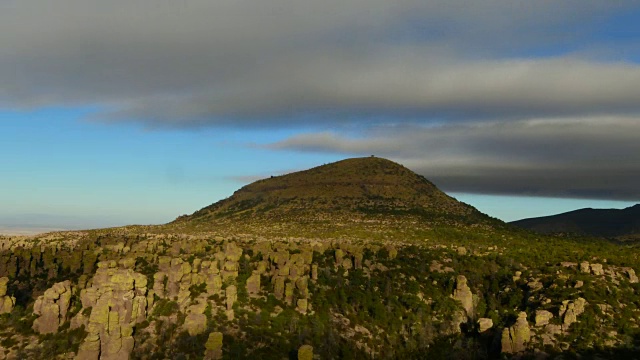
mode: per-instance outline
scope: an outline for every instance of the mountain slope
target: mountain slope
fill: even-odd
[[[640,203],[634,206],[620,210],[616,209],[597,209],[587,208],[550,216],[531,218],[511,222],[513,225],[541,233],[549,234],[554,233],[565,233],[600,237],[615,238],[622,238],[637,237],[640,233]]]
[[[257,181],[238,190],[230,197],[215,203],[192,214],[175,219],[174,225],[190,225],[218,224],[231,221],[237,224],[241,219],[244,224],[257,223],[264,225],[276,223],[290,223],[303,224],[311,222],[331,222],[334,226],[336,222],[360,223],[364,221],[375,223],[397,220],[405,222],[409,218],[418,219],[422,222],[453,223],[491,223],[495,221],[473,208],[447,195],[426,179],[403,166],[385,159],[374,157],[348,159],[302,171]]]

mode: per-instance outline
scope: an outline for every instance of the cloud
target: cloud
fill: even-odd
[[[57,1],[11,0],[0,3],[0,106],[16,108],[89,105],[103,109],[96,117],[103,121],[139,121],[151,127],[243,126],[287,126],[322,122],[329,126],[346,123],[381,122],[380,118],[414,122],[500,118],[508,119],[542,115],[615,114],[639,113],[640,107],[635,90],[640,79],[640,68],[635,64],[594,61],[565,54],[550,58],[529,59],[524,55],[542,46],[583,47],[600,18],[626,10],[624,2],[594,1],[534,2],[498,0],[483,2],[454,0],[440,1],[397,0],[305,1],[186,0],[172,2],[111,0],[107,1],[61,0]]]
[[[299,135],[265,146],[273,150],[325,152],[364,156],[373,154],[394,159],[425,176],[447,191],[474,193],[610,199],[640,201],[640,186],[637,181],[640,171],[640,143],[636,140],[640,130],[640,118],[630,117],[595,117],[597,118],[549,119],[436,126],[409,126],[377,128],[358,138],[341,136],[331,133],[316,133]]]
[[[152,128],[229,127],[319,129],[329,132],[294,136],[269,148],[387,156],[409,165],[448,190],[472,192],[638,199],[639,149],[633,135],[640,134],[640,66],[628,52],[635,41],[610,43],[600,29],[615,25],[614,17],[638,6],[633,2],[590,1],[448,0],[261,0],[100,1],[96,0],[0,0],[0,107],[10,109],[75,106],[99,109],[92,119],[107,123],[134,122]],[[336,135],[346,129],[364,131],[356,136]]]

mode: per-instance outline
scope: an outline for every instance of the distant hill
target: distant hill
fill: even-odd
[[[531,218],[511,222],[511,224],[519,227],[546,234],[562,233],[591,236],[610,238],[629,239],[640,239],[640,204],[623,209],[597,209],[587,208],[550,216]]]
[[[299,226],[310,222],[331,224],[349,222],[386,223],[393,220],[406,221],[410,218],[419,218],[420,222],[453,223],[492,223],[496,221],[481,213],[470,205],[460,202],[441,191],[430,181],[401,165],[386,159],[374,157],[348,159],[302,171],[260,180],[241,188],[230,197],[199,210],[192,214],[179,217],[173,224],[185,226],[192,225],[218,224],[227,221],[238,227],[240,219],[245,224],[270,226],[274,224],[295,222]]]

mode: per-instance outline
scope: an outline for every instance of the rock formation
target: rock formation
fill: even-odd
[[[520,312],[517,321],[512,327],[506,328],[503,330],[501,339],[502,351],[504,353],[512,354],[524,351],[530,339],[530,329],[527,320],[527,314],[524,312]]]
[[[313,347],[309,345],[303,345],[299,348],[298,353],[298,360],[312,360],[313,358]]]
[[[142,274],[135,272],[130,268],[118,268],[115,261],[105,262],[99,263],[90,288],[82,290],[80,295],[83,309],[81,313],[91,308],[91,311],[86,329],[88,333],[78,352],[77,359],[84,360],[96,360],[127,359],[134,346],[133,331],[133,325],[146,320],[147,304],[147,278]]]
[[[222,355],[223,335],[221,332],[212,332],[209,336],[207,341],[205,345],[205,354],[204,358],[207,360],[217,360],[222,359]]]
[[[190,306],[187,310],[187,315],[183,326],[186,330],[191,336],[195,336],[202,333],[206,330],[207,326],[207,318],[204,312],[206,310],[207,304],[205,301]]]
[[[478,330],[481,334],[482,333],[492,328],[493,327],[493,323],[492,319],[488,318],[479,318],[477,324],[478,322]]]
[[[546,310],[536,310],[535,317],[535,326],[538,327],[543,326],[548,324],[550,319],[553,318],[553,314],[550,312]]]
[[[57,283],[45,291],[44,295],[38,297],[34,305],[34,314],[40,316],[34,320],[33,327],[34,331],[42,334],[53,333],[57,332],[59,327],[66,321],[66,316],[69,308],[72,292],[70,280]]]
[[[9,281],[9,277],[2,277],[0,280],[0,314],[10,313],[15,305],[15,297],[7,296],[7,285]]]
[[[562,326],[563,330],[567,330],[571,324],[577,321],[577,317],[583,313],[587,301],[583,298],[579,298],[574,301],[569,301],[567,300],[563,301],[559,314],[563,320],[563,324]]]
[[[467,278],[463,275],[459,275],[456,279],[456,287],[453,292],[453,298],[461,303],[468,317],[472,317],[474,315],[473,310],[474,306],[473,301],[473,295],[470,289],[467,284]]]

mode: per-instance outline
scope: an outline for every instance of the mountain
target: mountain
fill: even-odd
[[[598,209],[586,208],[550,216],[531,218],[511,222],[510,224],[544,234],[560,233],[611,238],[627,239],[632,238],[640,238],[640,204],[623,209]]]
[[[472,224],[497,224],[496,220],[488,217],[474,208],[447,195],[425,178],[401,165],[386,159],[375,157],[364,157],[347,159],[306,170],[260,180],[241,188],[230,197],[199,210],[192,214],[179,217],[173,224],[182,228],[193,226],[200,228],[228,223],[250,227],[289,224],[293,223],[299,228],[301,224],[312,226],[315,231],[324,224],[335,228],[335,224],[368,224],[372,226],[394,222],[419,221],[420,225],[431,224],[465,225]]]
[[[241,359],[479,359],[574,358],[635,359],[640,352],[640,281],[635,271],[640,269],[640,243],[619,243],[597,239],[545,236],[508,226],[445,194],[423,177],[389,160],[372,157],[342,161],[249,184],[228,198],[164,225],[58,232],[31,236],[0,236],[0,359],[78,359],[82,360]]]

